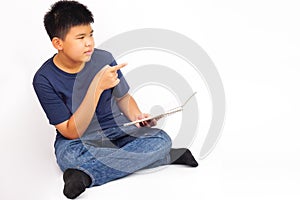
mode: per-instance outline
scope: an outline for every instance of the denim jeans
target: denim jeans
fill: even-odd
[[[165,165],[170,163],[170,156],[171,140],[169,136],[162,130],[154,128],[143,127],[139,128],[133,125],[133,126],[118,128],[112,128],[85,135],[82,138],[71,140],[66,139],[61,137],[55,141],[55,152],[58,164],[62,171],[64,171],[69,168],[82,170],[90,176],[92,180],[92,183],[90,187],[104,184],[108,182],[131,174],[141,169],[150,168]]]

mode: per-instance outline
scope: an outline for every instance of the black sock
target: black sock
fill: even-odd
[[[75,169],[68,169],[64,172],[63,177],[63,179],[65,183],[63,192],[66,197],[70,199],[74,199],[79,196],[79,195],[85,191],[85,188],[89,187],[92,181],[91,180],[91,179],[87,174],[82,171]]]
[[[172,148],[170,152],[171,162],[171,164],[177,164],[188,165],[192,167],[197,167],[198,165],[197,161],[195,159],[189,149],[184,148],[174,149]]]

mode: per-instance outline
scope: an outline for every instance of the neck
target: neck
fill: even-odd
[[[56,66],[63,71],[64,71],[68,73],[76,73],[80,72],[82,68],[83,68],[85,63],[83,62],[77,62],[70,59],[66,57],[66,56],[59,53],[55,55],[53,61]]]

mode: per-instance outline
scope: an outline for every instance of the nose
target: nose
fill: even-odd
[[[87,38],[85,42],[85,46],[87,47],[92,46],[94,41],[93,42],[93,38]]]

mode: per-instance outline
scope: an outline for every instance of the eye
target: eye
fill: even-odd
[[[76,38],[78,39],[84,39],[84,36],[80,37]]]

